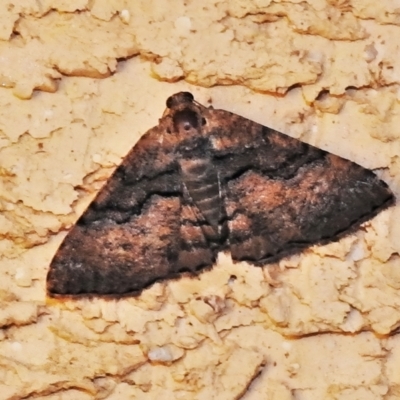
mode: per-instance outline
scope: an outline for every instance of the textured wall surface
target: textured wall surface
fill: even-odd
[[[221,254],[216,267],[194,279],[187,277],[172,282],[158,283],[137,297],[117,300],[91,299],[57,301],[46,298],[45,279],[49,263],[66,233],[128,150],[162,115],[167,97],[181,90],[190,90],[199,102],[232,111],[373,169],[400,198],[400,14],[396,1],[344,0],[287,1],[237,0],[231,1],[79,0],[2,1],[0,12],[0,399],[86,400],[153,399],[391,400],[400,398],[400,297],[400,207],[386,210],[353,234],[336,243],[317,247],[260,269],[244,263],[233,264],[227,254]]]

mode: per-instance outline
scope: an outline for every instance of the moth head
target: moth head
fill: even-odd
[[[189,92],[180,92],[171,96],[167,99],[166,104],[167,108],[171,109],[176,108],[180,105],[183,104],[188,104],[193,103],[194,99],[193,95]]]
[[[202,127],[207,122],[203,116],[204,107],[195,101],[193,95],[188,92],[179,92],[168,98],[166,103],[167,107],[164,116],[167,120],[167,133],[176,135],[182,139],[186,137],[202,136]]]

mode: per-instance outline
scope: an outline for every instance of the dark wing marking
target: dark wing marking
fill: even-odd
[[[143,136],[127,156],[89,207],[68,234],[52,261],[47,278],[47,287],[49,295],[123,295],[136,294],[156,281],[176,277],[183,272],[196,273],[215,262],[218,251],[230,248],[233,260],[246,260],[258,265],[275,260],[310,245],[335,240],[393,203],[394,197],[388,186],[371,172],[352,162],[333,155],[239,116],[225,111],[206,108],[194,101],[191,94],[182,92],[170,97],[167,102],[168,109],[158,125]]]
[[[48,291],[51,296],[68,294],[75,295],[97,294],[102,295],[112,294],[117,295],[136,293],[160,279],[177,276],[180,270],[191,270],[194,258],[204,257],[196,264],[211,265],[214,260],[212,252],[207,246],[193,218],[190,222],[193,226],[189,230],[187,221],[182,225],[188,207],[182,196],[182,182],[176,158],[176,143],[174,137],[166,135],[162,125],[151,130],[141,138],[114,173],[85,212],[70,231],[53,259],[48,273],[47,282]],[[192,249],[197,245],[202,249]]]
[[[164,138],[162,129],[154,128],[141,138],[135,147],[126,157],[88,208],[68,234],[52,261],[47,278],[48,291],[50,295],[62,294],[120,294],[138,291],[154,282],[157,276],[161,278],[168,275],[178,253],[180,222],[180,198],[182,190],[175,158],[175,143],[165,141],[162,150],[159,142]]]
[[[251,121],[225,111],[217,110],[210,115],[210,136],[215,149],[215,163],[221,174],[226,190],[226,206],[228,218],[230,248],[233,260],[246,260],[258,264],[276,260],[310,245],[335,240],[374,216],[381,210],[393,203],[394,197],[387,185],[376,177],[374,173],[350,161],[331,154]]]

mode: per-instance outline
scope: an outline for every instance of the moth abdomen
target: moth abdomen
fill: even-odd
[[[180,163],[182,174],[182,179],[187,190],[190,198],[193,203],[198,209],[202,217],[213,229],[215,233],[219,232],[219,225],[223,211],[223,199],[221,193],[218,172],[214,167],[210,158],[183,159]]]

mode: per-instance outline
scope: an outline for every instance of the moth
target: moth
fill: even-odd
[[[340,238],[393,203],[395,198],[387,185],[372,172],[355,163],[327,152],[227,111],[208,108],[195,101],[191,93],[181,92],[168,97],[166,110],[158,125],[151,129],[138,141],[67,235],[51,262],[47,278],[47,288],[49,296],[117,296],[136,295],[157,281],[179,277],[182,273],[197,274],[215,263],[219,251],[230,251],[233,261],[246,261],[257,266],[265,265],[315,244],[323,244]]]

